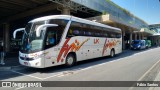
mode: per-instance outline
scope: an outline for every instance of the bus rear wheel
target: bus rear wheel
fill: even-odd
[[[66,58],[66,59],[65,65],[68,67],[70,67],[74,65],[76,61],[76,59],[74,55],[72,54],[68,54]]]
[[[115,56],[115,52],[114,49],[111,49],[110,53],[110,57],[114,57]]]

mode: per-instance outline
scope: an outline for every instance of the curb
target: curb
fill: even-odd
[[[5,67],[0,67],[0,71],[5,71],[15,69],[20,67],[24,68],[26,68],[21,65],[16,65],[18,66],[5,66],[7,67],[3,66]]]
[[[11,67],[0,67],[0,71],[12,70],[11,69]]]

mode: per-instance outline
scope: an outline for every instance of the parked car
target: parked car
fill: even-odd
[[[146,48],[150,48],[151,46],[151,40],[145,40],[146,42]]]
[[[138,50],[142,49],[145,49],[146,47],[146,41],[144,40],[133,40],[131,45],[131,49],[135,49],[133,50],[140,49]]]

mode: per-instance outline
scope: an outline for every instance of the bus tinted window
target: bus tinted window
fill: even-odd
[[[116,34],[116,38],[121,38],[121,34]]]
[[[69,29],[66,37],[69,38],[71,37],[80,35],[80,28],[81,24],[76,22],[72,22]]]
[[[92,35],[91,32],[87,31],[89,32],[86,31],[86,36],[91,36]]]
[[[70,26],[69,30],[67,34],[67,37],[79,36],[83,36],[98,37],[113,38],[121,38],[121,33],[117,33],[113,31],[115,30],[111,29],[102,27],[86,24],[72,21],[71,25]]]
[[[78,36],[80,34],[79,30],[75,29],[73,31],[73,35]]]

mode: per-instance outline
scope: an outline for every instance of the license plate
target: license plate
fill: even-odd
[[[28,65],[28,62],[24,62],[24,65]]]

